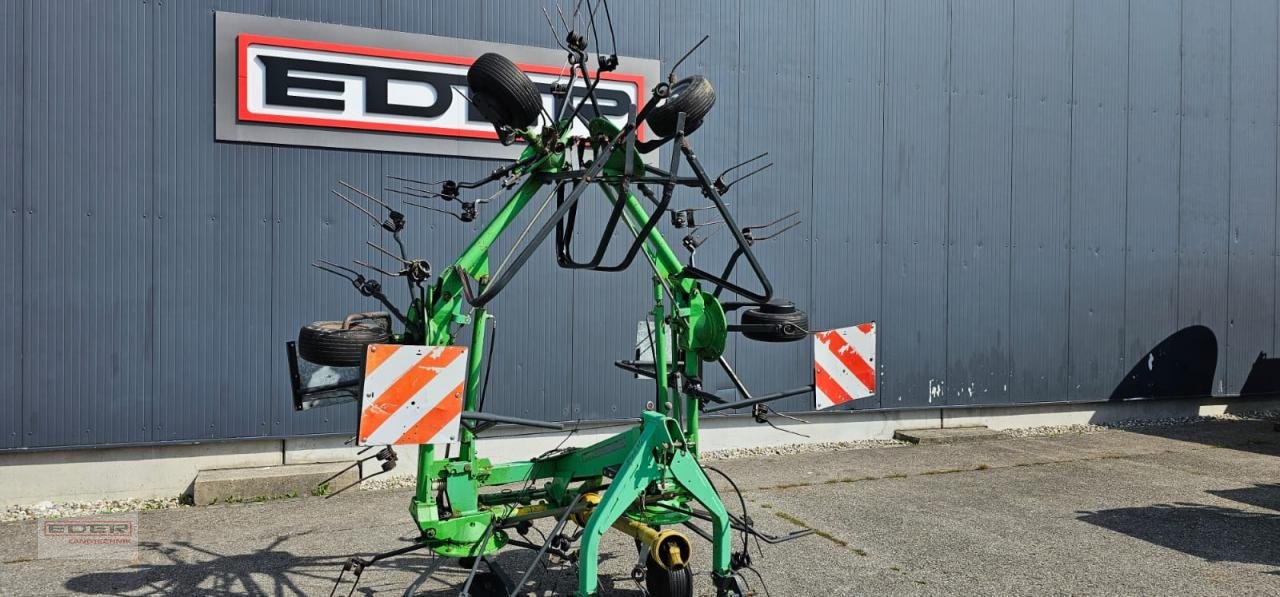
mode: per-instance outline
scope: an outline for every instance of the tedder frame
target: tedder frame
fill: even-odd
[[[619,125],[599,115],[588,118],[600,72],[616,67],[616,56],[602,56],[595,78],[586,68],[585,40],[571,29],[565,39],[572,75],[561,91],[565,99],[557,117],[532,122],[511,117],[502,88],[485,93],[484,81],[472,81],[471,98],[507,141],[522,140],[527,145],[518,160],[475,182],[445,181],[438,192],[417,181],[398,192],[462,204],[461,221],[475,220],[477,202],[463,202],[458,193],[495,182],[514,191],[461,254],[430,286],[430,264],[406,257],[399,235],[405,217],[379,198],[350,187],[389,211],[388,219],[373,219],[395,235],[400,255],[380,249],[406,266],[399,272],[378,271],[407,278],[412,301],[403,312],[390,303],[378,283],[328,261],[317,266],[350,279],[363,294],[379,299],[403,326],[403,332],[390,334],[387,343],[426,346],[455,346],[466,325],[471,327],[456,453],[428,443],[418,447],[416,487],[409,509],[420,535],[413,545],[366,559],[353,557],[344,568],[358,579],[364,568],[382,559],[422,548],[463,562],[470,570],[460,592],[516,594],[525,585],[537,562],[515,583],[488,555],[509,544],[536,550],[538,560],[549,554],[578,565],[577,595],[598,593],[597,565],[602,535],[612,527],[634,538],[641,554],[634,578],[648,580],[651,594],[691,594],[691,541],[673,527],[684,525],[711,541],[711,573],[719,595],[744,595],[744,579],[736,572],[751,565],[747,550],[733,551],[734,530],[774,543],[807,534],[807,530],[777,537],[754,529],[749,518],[728,513],[699,458],[701,416],[706,412],[751,406],[759,419],[767,402],[809,391],[809,386],[752,398],[723,355],[728,332],[766,341],[789,341],[807,337],[807,317],[789,303],[773,299],[773,288],[751,249],[761,227],[739,227],[722,197],[733,183],[708,177],[688,140],[715,100],[695,102],[706,79],[693,77],[676,82],[674,72],[654,87],[646,103]],[[652,273],[651,359],[616,361],[617,367],[654,382],[654,393],[631,428],[585,447],[558,449],[518,462],[496,463],[477,454],[477,434],[499,422],[560,430],[561,424],[483,413],[487,322],[493,317],[487,307],[548,236],[555,235],[557,263],[564,268],[622,272],[640,255]],[[682,244],[691,256],[683,263],[657,226],[670,212],[674,226],[695,228],[693,211],[670,208],[677,187],[698,189],[736,245],[724,269],[714,273],[695,267],[692,256],[702,240],[690,232]],[[601,191],[611,212],[590,259],[578,260],[572,248],[579,202],[591,188]],[[744,399],[728,403],[702,387],[706,362],[720,365]],[[345,384],[306,389],[300,380],[297,346],[288,344],[296,403],[332,395]],[[506,257],[491,271],[490,250],[543,197]],[[603,264],[619,223],[631,234],[622,257],[616,264]],[[533,519],[554,519],[554,526],[540,545],[524,539]],[[759,288],[750,289],[732,281],[735,266],[744,257]],[[640,155],[671,144],[669,165],[665,169],[646,164]],[[489,54],[477,59],[504,74],[505,59]],[[640,142],[636,131],[649,121],[657,139]],[[744,309],[740,323],[730,325],[725,313]],[[384,449],[380,457],[394,465],[394,453]],[[740,300],[721,302],[724,289]],[[554,209],[544,221],[539,217],[554,201]],[[710,522],[710,534],[693,523]],[[570,520],[581,529],[569,533]],[[370,314],[356,314],[346,324]]]

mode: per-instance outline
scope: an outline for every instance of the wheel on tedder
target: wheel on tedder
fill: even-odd
[[[676,82],[670,89],[670,94],[663,104],[656,107],[648,117],[647,122],[651,131],[658,136],[664,138],[674,136],[679,112],[684,112],[686,116],[684,132],[690,134],[700,127],[705,117],[710,111],[716,100],[714,88],[706,78],[700,75],[695,75]]]
[[[496,126],[518,130],[534,125],[542,109],[541,96],[530,78],[507,58],[497,53],[486,53],[479,57],[469,68],[467,75],[470,99],[488,121]]]
[[[645,558],[644,575],[645,592],[651,597],[694,597],[694,570],[685,565],[675,570],[670,569],[654,559],[652,550]],[[639,565],[636,570],[631,573],[633,578],[639,583]],[[640,543],[640,539],[636,539],[636,551],[644,550],[643,544]]]
[[[360,321],[346,324],[342,321],[317,321],[302,327],[299,332],[297,343],[298,355],[307,361],[320,365],[336,367],[353,367],[362,365],[366,348],[369,344],[389,342],[390,332],[386,326],[374,321]]]
[[[660,564],[650,555],[647,560],[645,574],[645,584],[648,594],[652,597],[693,597],[693,576],[692,571],[687,565],[675,570],[670,570]]]
[[[491,571],[476,574],[471,585],[469,593],[470,597],[505,597],[510,594],[510,589],[500,575]]]
[[[752,340],[768,342],[791,342],[808,338],[809,321],[807,313],[797,309],[788,301],[776,301],[742,312],[740,322],[748,327],[743,330],[743,335]]]

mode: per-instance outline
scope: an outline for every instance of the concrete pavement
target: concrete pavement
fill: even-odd
[[[967,444],[890,447],[709,462],[736,479],[759,526],[774,533],[808,525],[818,533],[751,554],[772,595],[931,594],[1280,595],[1280,435],[1266,421],[1233,421],[1050,437],[1014,438]],[[401,547],[411,537],[406,490],[349,492],[328,500],[317,498],[143,512],[139,532],[145,545],[139,562],[35,560],[36,523],[0,524],[0,594],[327,595],[344,558]],[[452,595],[464,574],[450,561],[426,576],[432,557],[414,553],[366,570],[358,595]],[[629,539],[612,532],[604,548],[601,585],[612,594],[642,594],[628,576],[635,555]],[[575,586],[571,570],[554,567],[528,586],[539,594],[562,594]],[[699,542],[694,564],[699,594],[712,594],[705,543]],[[499,561],[517,576],[531,560],[527,551],[506,550]],[[734,511],[738,502],[724,486],[726,501]],[[747,579],[762,595],[761,582],[748,572]]]

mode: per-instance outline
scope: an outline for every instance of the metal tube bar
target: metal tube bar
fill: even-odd
[[[538,552],[533,561],[513,589],[509,597],[515,597],[527,581],[529,577],[546,552],[553,538],[558,535],[567,521],[574,512],[574,509],[581,499],[583,494],[577,494],[565,510],[564,515],[559,518],[551,533],[547,534],[547,539],[542,548]]]
[[[543,428],[551,430],[564,430],[563,423],[543,421],[518,417],[471,411],[464,411],[460,417],[465,420],[484,421],[496,423],[505,423],[531,427]]]
[[[703,409],[703,413],[711,413],[729,409],[736,409],[751,406],[813,391],[813,386],[810,385],[761,396],[746,400],[718,405],[708,408]]]
[[[476,410],[479,387],[481,377],[480,373],[483,356],[484,337],[488,314],[484,308],[477,308],[472,315],[472,338],[468,355],[467,372],[467,380],[463,403],[463,414]],[[475,459],[475,435],[473,431],[465,426],[461,426],[460,434],[459,457],[468,461]]]

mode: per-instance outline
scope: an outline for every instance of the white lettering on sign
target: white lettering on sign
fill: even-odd
[[[417,52],[240,33],[237,38],[237,117],[240,121],[477,139],[498,139],[493,128],[467,99],[466,71],[476,57]],[[646,83],[643,75],[607,71],[595,89],[596,105],[589,103],[582,109],[594,117],[597,104],[600,114],[622,127],[633,107],[643,105]],[[565,95],[553,96],[552,88],[570,81],[567,66],[518,64],[542,94],[543,106],[548,114],[558,114]],[[574,88],[574,101],[586,95],[587,83],[579,79]],[[578,121],[576,134],[585,134],[585,127]]]

